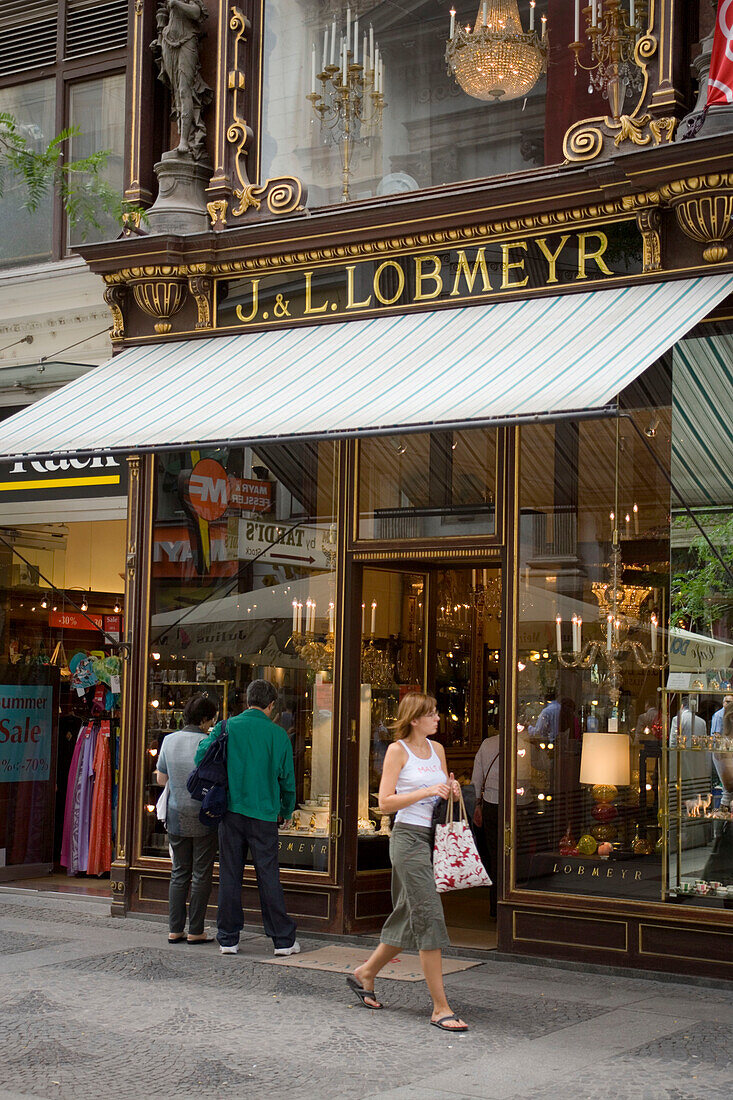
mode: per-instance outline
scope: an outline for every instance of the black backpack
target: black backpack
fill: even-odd
[[[187,789],[193,799],[203,803],[198,818],[202,823],[211,827],[216,827],[226,813],[228,796],[227,753],[228,736],[224,719],[221,732],[214,742],[210,745],[201,761],[190,774],[187,781]]]

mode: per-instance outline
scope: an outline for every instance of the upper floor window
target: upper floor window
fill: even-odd
[[[77,159],[100,149],[111,152],[103,173],[110,186],[122,190],[125,119],[125,49],[127,42],[127,0],[40,0],[36,3],[23,5],[14,0],[0,0],[0,110],[12,114],[32,150],[44,150],[55,135],[65,127],[78,126],[81,134],[71,142],[70,156]],[[70,233],[59,202],[50,192],[32,214],[22,208],[26,195],[21,181],[8,176],[0,203],[0,268],[61,258],[83,235],[104,237],[106,230],[78,225]]]
[[[348,13],[350,51],[345,64],[351,74],[348,112],[335,84],[343,87],[343,38],[347,27],[347,5],[327,5],[318,0],[302,0],[297,19],[288,0],[268,0],[265,13],[263,107],[260,178],[296,173],[308,184],[311,207],[504,174],[562,161],[562,137],[572,119],[594,113],[594,99],[574,74],[568,44],[573,36],[571,23],[549,28],[547,38],[541,42],[549,0],[486,0],[456,2],[455,35],[462,35],[481,20],[483,11],[528,37],[532,24],[540,47],[518,45],[519,54],[495,59],[485,72],[479,55],[460,65],[461,84],[446,63],[446,46],[451,33],[450,3],[428,6],[418,0],[375,2],[371,0],[352,0]],[[373,121],[375,79],[381,111]],[[362,95],[364,71],[375,73]],[[340,118],[329,109],[340,100]],[[348,140],[345,133],[345,115],[350,111]],[[329,95],[317,101],[325,86]]]

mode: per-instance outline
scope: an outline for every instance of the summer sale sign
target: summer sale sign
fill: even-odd
[[[44,781],[49,779],[52,748],[52,707],[53,687],[48,684],[0,684],[0,782]]]

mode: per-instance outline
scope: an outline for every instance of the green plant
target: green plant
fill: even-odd
[[[698,515],[717,553],[715,553],[706,539],[699,534],[684,553],[684,568],[678,567],[673,573],[671,582],[672,624],[677,626],[684,625],[690,629],[707,632],[733,605],[733,513],[724,518],[717,514]],[[688,530],[693,526],[689,517],[676,517],[674,523],[677,531]]]
[[[71,225],[77,228],[83,238],[91,228],[104,231],[107,227],[103,220],[106,215],[122,225],[125,215],[133,210],[104,178],[103,171],[111,154],[105,149],[74,160],[68,157],[71,141],[81,135],[78,127],[67,128],[59,133],[41,150],[33,148],[12,114],[0,111],[0,198],[11,180],[19,182],[24,192],[22,207],[34,213],[49,193],[58,192]]]

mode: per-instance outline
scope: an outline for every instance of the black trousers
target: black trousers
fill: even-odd
[[[244,922],[241,893],[244,867],[249,853],[255,868],[262,916],[265,933],[273,940],[275,948],[291,947],[295,941],[296,924],[287,913],[279,873],[278,850],[278,827],[276,822],[264,821],[228,811],[219,826],[219,860],[218,923],[217,939],[221,946],[237,945]]]
[[[492,917],[496,917],[498,891],[497,886],[498,866],[499,822],[498,804],[487,802],[483,800],[482,807],[483,829],[486,853],[488,858],[487,870],[492,881],[490,889],[490,912]]]

